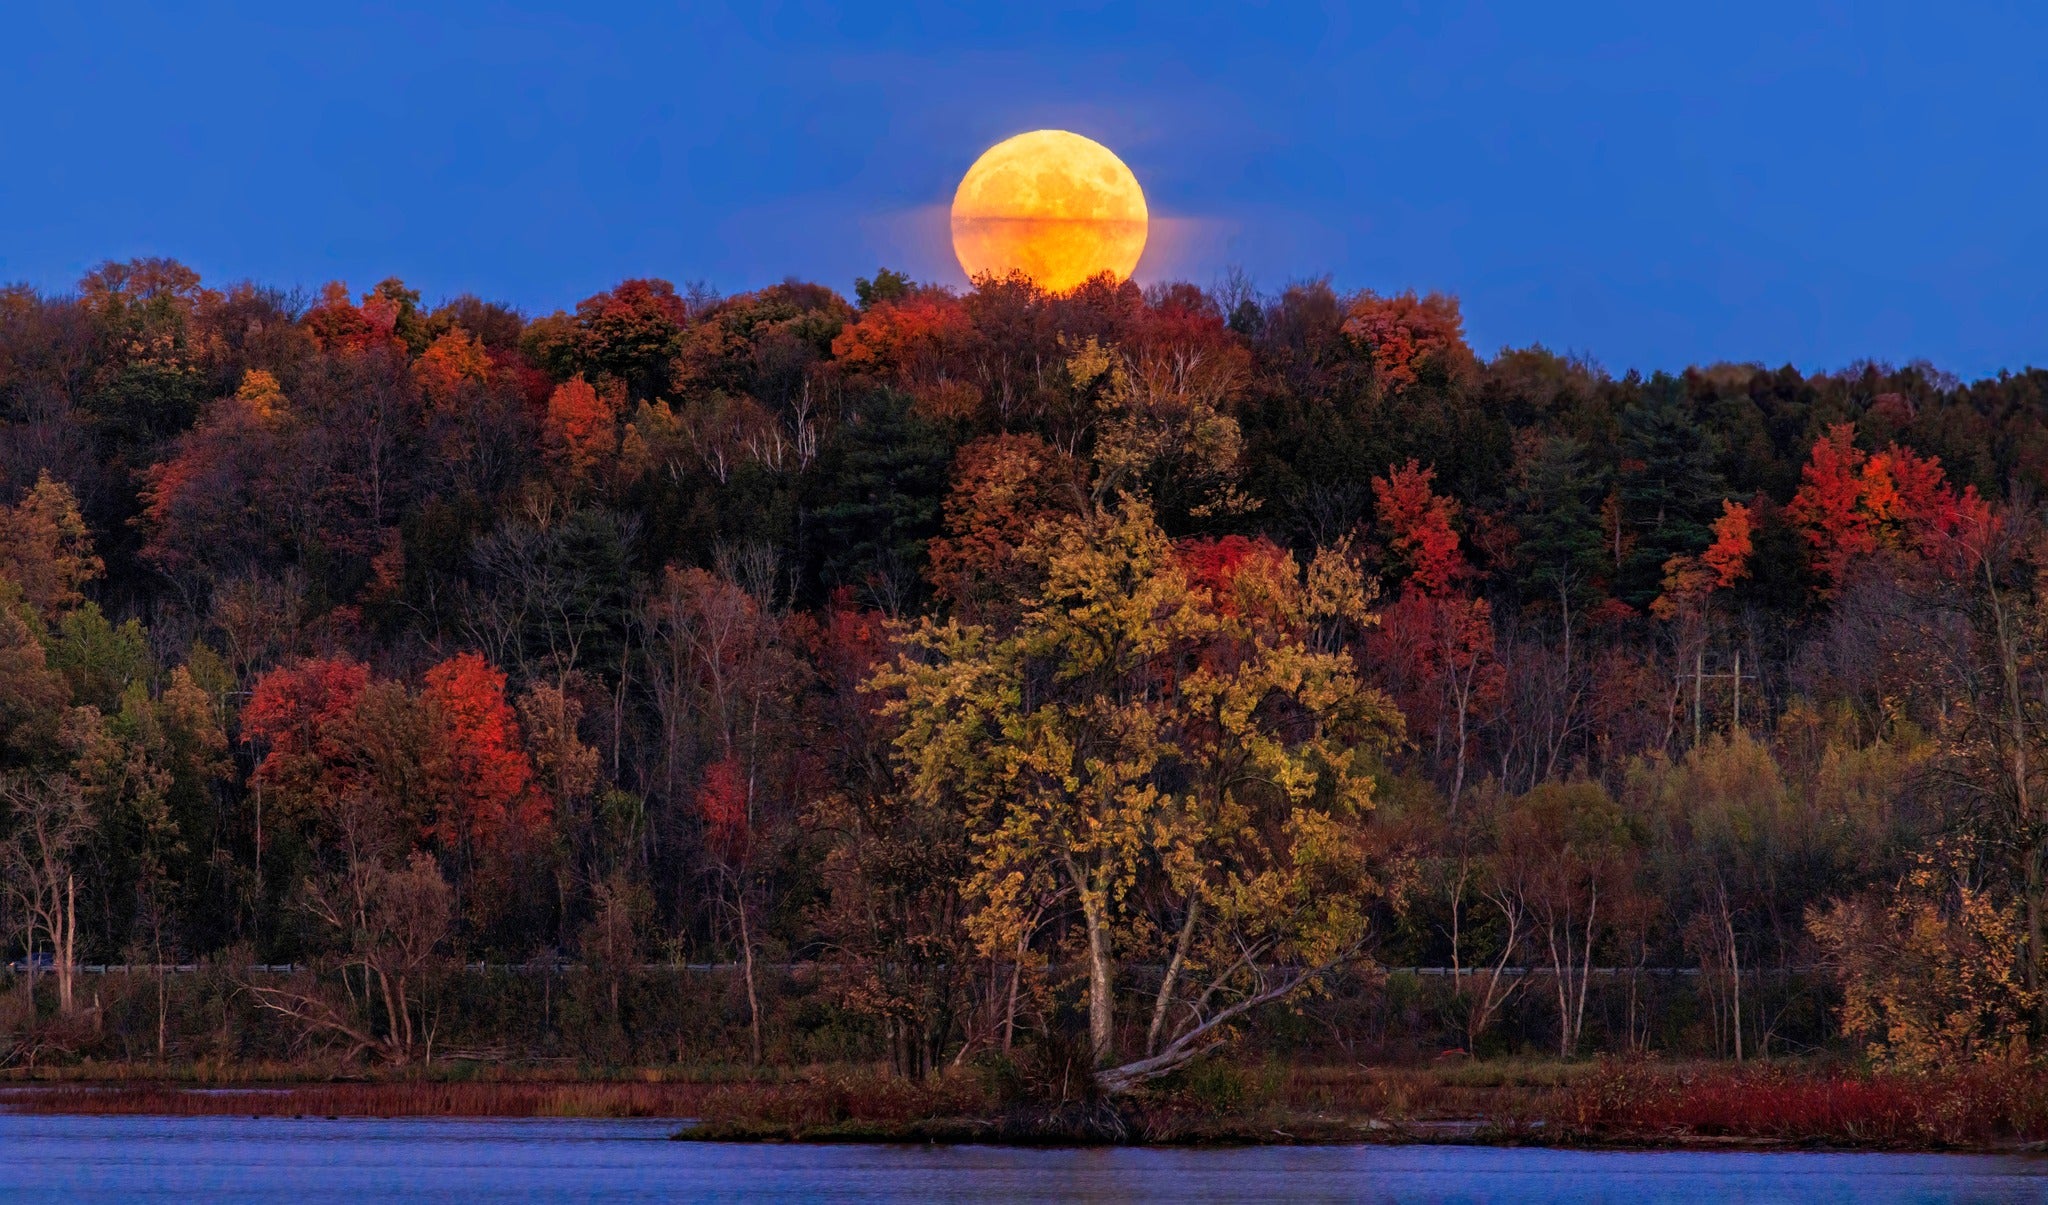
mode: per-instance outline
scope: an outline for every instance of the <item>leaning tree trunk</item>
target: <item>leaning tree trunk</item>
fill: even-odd
[[[1185,918],[1156,997],[1147,1036],[1146,1055],[1156,1054],[1180,974],[1186,963],[1197,926],[1201,898],[1197,895],[1190,895]]]

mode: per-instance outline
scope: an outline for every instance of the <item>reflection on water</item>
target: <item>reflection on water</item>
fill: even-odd
[[[513,1201],[654,1200],[1253,1201],[1258,1200],[1653,1201],[2048,1201],[2048,1160],[2019,1156],[1780,1153],[1596,1152],[1432,1146],[1194,1150],[1025,1150],[985,1147],[723,1145],[668,1142],[669,1122],[537,1120],[325,1120],[128,1117],[0,1117],[0,1200],[236,1201],[495,1200]]]

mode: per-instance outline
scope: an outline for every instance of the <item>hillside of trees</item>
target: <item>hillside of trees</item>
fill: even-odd
[[[731,297],[637,279],[540,318],[468,296],[430,307],[400,281],[306,297],[154,260],[103,264],[67,295],[0,289],[0,851],[6,897],[8,1058],[335,1056],[411,1064],[439,1048],[594,1059],[885,1060],[908,1076],[996,1051],[1078,1049],[1110,1092],[1148,1081],[1225,1041],[1299,1057],[1659,1051],[1738,1058],[1835,1049],[1910,1069],[2028,1058],[2048,1037],[2043,904],[2048,898],[2048,370],[1962,383],[1925,364],[1820,373],[1731,363],[1625,378],[1539,347],[1476,354],[1450,297],[1096,282],[1058,297],[1011,278],[956,293],[882,270],[852,297],[796,280]]]

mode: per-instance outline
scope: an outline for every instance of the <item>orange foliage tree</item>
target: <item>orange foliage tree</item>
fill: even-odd
[[[635,399],[648,400],[665,392],[674,359],[683,348],[683,330],[689,319],[689,307],[670,282],[658,279],[628,279],[608,291],[578,303],[564,367],[597,379],[610,378],[621,383]]]
[[[490,354],[477,337],[457,326],[437,338],[412,364],[413,377],[430,406],[444,408],[451,405],[460,397],[465,386],[488,383],[494,368]]]
[[[1713,591],[1729,589],[1750,574],[1750,560],[1754,550],[1755,510],[1749,505],[1723,500],[1723,513],[1712,525],[1712,541],[1699,556],[1682,555],[1669,559],[1664,566],[1663,592],[1651,605],[1652,613],[1665,620],[1698,610]]]
[[[977,333],[967,310],[958,299],[938,289],[921,289],[900,298],[873,306],[837,334],[830,348],[845,372],[894,384],[915,398],[921,411],[933,417],[969,417],[981,406],[981,391],[965,370],[964,360]]]
[[[616,389],[597,390],[580,375],[555,388],[548,400],[544,436],[549,456],[568,483],[586,483],[619,449],[617,422],[622,399]]]

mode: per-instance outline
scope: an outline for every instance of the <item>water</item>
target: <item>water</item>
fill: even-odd
[[[1593,1152],[1441,1146],[1171,1150],[1100,1149],[1028,1150],[987,1147],[725,1145],[669,1142],[672,1122],[541,1120],[328,1120],[0,1115],[0,1201],[275,1201],[640,1201],[671,1200],[1020,1201],[1619,1201],[1638,1205],[1660,1201],[2048,1201],[2048,1159],[2006,1156],[1713,1152]]]

